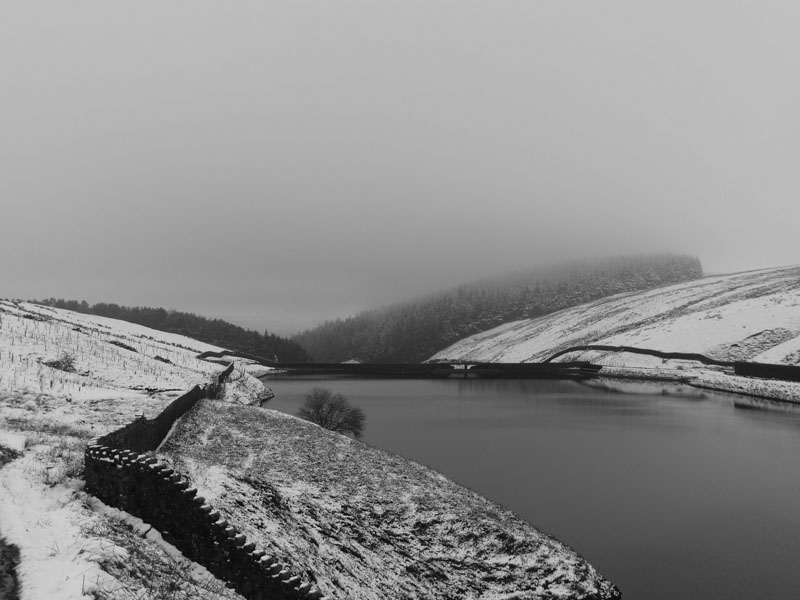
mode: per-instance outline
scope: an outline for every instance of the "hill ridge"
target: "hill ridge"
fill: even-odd
[[[293,336],[318,362],[344,362],[352,359],[361,362],[421,362],[435,352],[466,336],[510,321],[549,314],[561,309],[621,292],[647,289],[667,284],[695,279],[702,277],[702,266],[696,257],[676,254],[625,256],[567,263],[534,270],[522,271],[460,285],[428,296],[325,323],[315,328]]]

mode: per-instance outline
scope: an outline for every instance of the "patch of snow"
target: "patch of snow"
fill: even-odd
[[[87,544],[97,550],[96,543],[84,537],[78,524],[93,518],[92,512],[86,509],[78,499],[82,483],[76,480],[50,487],[37,482],[30,474],[43,468],[34,457],[26,455],[0,469],[0,522],[3,536],[20,549],[20,563],[17,570],[24,598],[32,600],[46,600],[55,599],[72,600],[91,599],[92,585],[101,582],[105,585],[114,585],[116,581],[87,556]]]
[[[270,389],[266,387],[262,381],[245,371],[241,370],[237,367],[232,372],[224,383],[222,397],[225,401],[238,404],[259,405],[275,396]]]
[[[790,339],[766,349],[752,357],[752,361],[780,364],[800,365],[800,335]],[[800,311],[800,306],[797,310]]]
[[[0,446],[1,446],[20,452],[24,450],[25,448],[26,437],[21,434],[8,431],[0,430]]]

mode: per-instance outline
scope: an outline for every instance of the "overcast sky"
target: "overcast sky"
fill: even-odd
[[[699,255],[708,273],[800,263],[800,3],[790,1],[544,1],[250,2],[162,1],[108,2],[8,0],[0,6],[0,297],[59,297],[169,307],[223,317],[286,334],[331,318],[483,276],[568,257],[669,250]]]

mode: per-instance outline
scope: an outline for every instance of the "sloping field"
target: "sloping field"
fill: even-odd
[[[617,590],[572,550],[529,525],[510,512],[461,487],[435,471],[277,411],[203,401],[183,419],[162,449],[163,457],[193,480],[193,486],[256,545],[309,575],[329,598],[371,600],[390,598],[462,599],[617,598]]]
[[[800,362],[800,266],[717,276],[642,292],[626,293],[558,312],[542,318],[513,322],[464,339],[436,354],[432,359],[458,359],[474,361],[515,362],[542,361],[555,352],[573,346],[592,344],[640,346],[665,351],[696,352],[727,360],[752,360],[793,364]]]
[[[32,392],[61,397],[102,398],[120,394],[130,396],[132,391],[186,390],[199,383],[204,383],[210,373],[220,370],[218,366],[197,359],[196,355],[203,351],[220,349],[183,336],[161,332],[126,322],[27,303],[0,302],[0,389]],[[74,359],[74,366],[68,370],[53,368],[44,363],[58,359],[66,354]]]
[[[542,362],[556,352],[575,346],[592,345],[632,346],[670,352],[700,353],[725,361],[743,360],[795,365],[800,363],[800,267],[795,266],[716,276],[642,292],[626,293],[558,312],[542,318],[513,322],[464,339],[433,356],[430,360],[457,360],[481,362]],[[590,351],[565,354],[557,360],[589,360],[605,366],[604,373],[648,377],[677,377],[702,386],[800,402],[799,384],[758,381],[733,376],[731,369],[703,367],[694,364],[623,353]]]
[[[181,393],[221,370],[222,366],[195,359],[197,352],[214,348],[183,336],[164,333],[123,322],[20,302],[0,301],[0,538],[14,547],[13,556],[20,587],[19,596],[25,600],[110,600],[131,598],[185,600],[239,597],[201,569],[175,554],[152,533],[146,538],[132,529],[130,517],[101,505],[83,492],[83,455],[87,440],[121,427],[142,413],[152,418]],[[47,365],[65,355],[72,357],[69,371]],[[0,598],[11,588],[0,564]],[[0,551],[9,560],[9,551]]]

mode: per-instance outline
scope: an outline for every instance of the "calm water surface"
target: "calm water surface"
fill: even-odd
[[[364,441],[434,468],[458,482],[507,507],[575,549],[621,589],[626,599],[800,599],[800,414],[736,409],[730,396],[686,397],[615,393],[596,390],[575,382],[470,380],[402,381],[351,379],[272,378],[265,382],[276,394],[269,407],[294,414],[307,391],[316,384],[344,394],[367,413]]]

